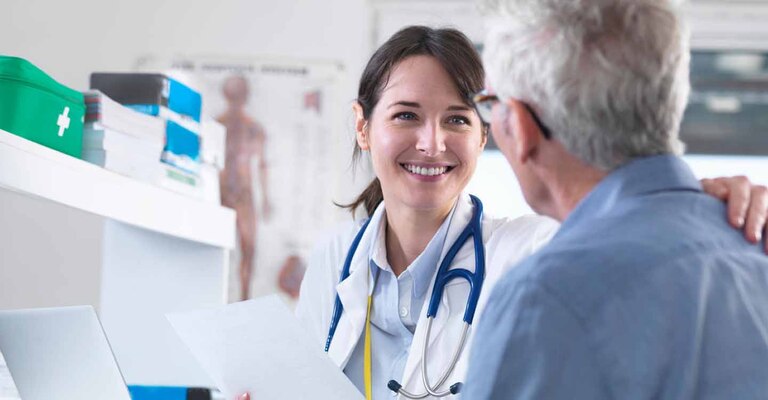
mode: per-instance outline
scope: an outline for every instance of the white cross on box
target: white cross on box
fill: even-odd
[[[57,124],[59,128],[58,135],[59,137],[63,136],[65,130],[69,128],[70,124],[70,119],[68,116],[69,111],[69,107],[65,107],[62,113],[58,117]]]

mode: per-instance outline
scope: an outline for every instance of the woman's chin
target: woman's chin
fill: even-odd
[[[437,210],[441,211],[450,210],[453,206],[458,195],[450,197],[446,196],[441,196],[437,198],[434,196],[414,196],[403,203],[409,208],[419,211],[432,211]]]

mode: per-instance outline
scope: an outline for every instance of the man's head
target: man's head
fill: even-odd
[[[684,146],[678,139],[678,130],[689,92],[687,32],[681,20],[674,0],[484,0],[488,32],[484,56],[489,85],[501,100],[494,113],[494,136],[520,179],[524,192],[541,191],[546,182],[534,182],[543,176],[534,169],[548,166],[528,166],[533,155],[535,161],[544,156],[563,157],[557,155],[558,148],[586,167],[607,173],[635,158],[664,154],[680,154]],[[525,140],[525,134],[532,133],[542,140]],[[535,194],[525,193],[529,202],[537,202]],[[547,129],[552,133],[549,140],[540,134]]]

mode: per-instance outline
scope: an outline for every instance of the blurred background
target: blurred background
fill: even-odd
[[[88,91],[92,72],[163,72],[201,93],[203,117],[221,121],[231,105],[223,90],[229,77],[243,78],[247,114],[259,127],[258,150],[248,154],[255,225],[252,241],[254,252],[250,297],[279,292],[288,302],[294,300],[306,260],[319,236],[351,217],[333,204],[351,201],[373,176],[365,158],[356,168],[350,163],[353,148],[352,107],[360,74],[373,50],[404,25],[418,24],[459,27],[482,49],[483,25],[474,0],[254,0],[187,1],[175,0],[92,1],[4,0],[0,4],[0,54],[25,58],[65,85],[79,91]],[[233,213],[220,212],[220,207],[188,212],[160,228],[120,216],[133,201],[129,190],[124,204],[78,206],[98,198],[101,181],[118,186],[107,177],[89,178],[91,172],[67,161],[29,169],[25,163],[8,161],[0,169],[0,217],[0,309],[92,303],[97,308],[128,383],[207,384],[208,380],[172,341],[161,313],[241,299],[238,270],[242,244],[229,232],[235,229]],[[747,175],[754,183],[768,183],[768,0],[693,0],[684,7],[692,29],[692,92],[682,129],[688,160],[700,177]],[[490,145],[483,155],[468,191],[480,196],[492,214],[515,216],[530,212],[502,155]],[[53,166],[75,171],[71,179],[79,184],[58,195],[25,186]],[[174,365],[152,362],[137,353],[165,352]],[[193,219],[189,234],[173,232]],[[8,138],[6,161],[17,155]],[[82,193],[82,200],[69,200],[68,190]],[[220,236],[213,226],[224,220]],[[223,238],[200,239],[205,234]],[[180,208],[198,209],[185,203]]]

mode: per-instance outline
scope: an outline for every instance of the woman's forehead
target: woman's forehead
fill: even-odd
[[[462,98],[459,94],[454,81],[440,63],[433,57],[424,55],[408,57],[393,67],[386,85],[382,92],[380,101],[389,102],[395,102],[402,101],[424,103],[452,103],[463,104]]]

